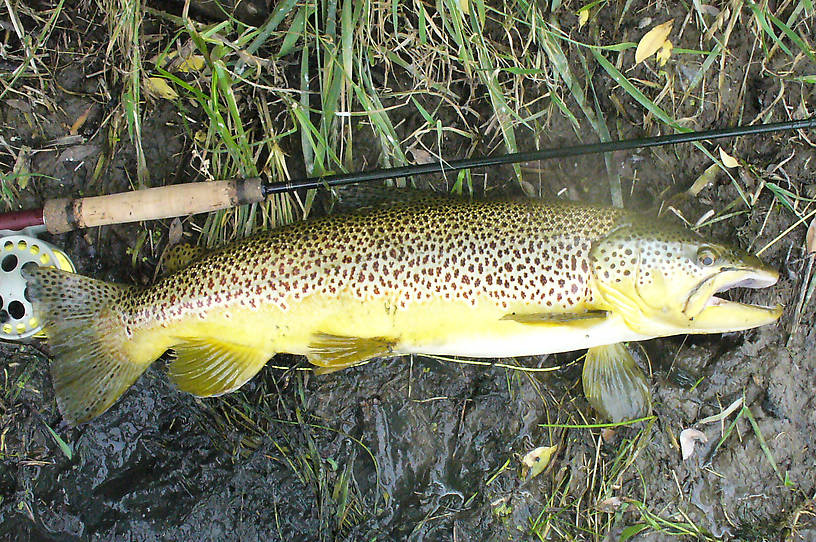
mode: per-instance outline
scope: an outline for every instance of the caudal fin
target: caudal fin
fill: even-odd
[[[74,425],[86,422],[106,411],[136,380],[153,361],[135,360],[129,356],[126,347],[130,338],[123,311],[123,303],[133,291],[132,287],[117,285],[54,269],[37,267],[26,271],[29,285],[28,290],[36,314],[45,324],[45,330],[54,358],[50,368],[58,406],[65,420]]]

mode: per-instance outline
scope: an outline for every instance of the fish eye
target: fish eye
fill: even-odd
[[[712,247],[704,246],[697,250],[697,261],[699,265],[706,267],[713,265],[717,260],[718,255]]]

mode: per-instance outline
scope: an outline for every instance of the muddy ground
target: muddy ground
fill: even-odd
[[[554,372],[526,373],[502,367],[465,365],[418,356],[379,361],[319,378],[305,371],[267,367],[239,393],[220,399],[198,400],[171,388],[163,374],[163,362],[154,365],[115,407],[95,421],[73,430],[61,423],[49,378],[47,343],[3,344],[3,394],[0,398],[0,540],[436,540],[617,539],[635,526],[653,523],[636,540],[664,540],[669,537],[752,540],[815,540],[816,450],[816,299],[804,308],[797,332],[790,332],[808,261],[803,256],[804,228],[800,225],[765,252],[763,258],[781,271],[781,283],[769,290],[736,293],[738,299],[786,305],[785,315],[778,324],[743,333],[661,339],[643,345],[649,355],[655,419],[609,431],[561,426],[597,422],[581,393],[579,353],[501,361],[526,367],[563,366]],[[31,169],[47,176],[20,193],[19,206],[34,206],[45,198],[127,190],[134,175],[133,147],[124,139],[118,143],[103,181],[89,185],[97,157],[109,148],[104,133],[94,130],[113,106],[101,90],[93,57],[78,64],[53,66],[56,83],[45,93],[53,107],[15,97],[0,104],[0,132],[9,143],[35,148]],[[83,274],[130,283],[150,282],[161,247],[142,251],[134,263],[131,252],[143,225],[129,225],[44,237],[67,252]],[[689,186],[710,164],[693,146],[615,154],[612,161],[623,179],[627,205],[646,210],[661,203],[663,195]],[[741,139],[732,152],[756,168],[758,178],[782,162],[791,189],[798,193],[816,182],[814,149],[794,133]],[[184,169],[186,142],[175,107],[165,101],[146,107],[143,135],[152,178],[169,182],[196,175]],[[541,193],[606,202],[606,170],[596,157],[528,165],[525,178]],[[757,250],[796,220],[765,190],[754,209],[706,228],[706,234]],[[678,206],[691,221],[739,197],[731,182],[722,176],[699,196]],[[537,446],[559,446],[550,466],[537,479],[521,479],[519,458]],[[748,87],[746,120],[751,118],[776,97],[776,83],[757,77]],[[737,413],[721,424],[695,425],[700,419],[716,414],[742,396],[755,422],[744,414],[718,448],[724,430]],[[695,426],[709,437],[694,456],[683,462],[677,443],[680,430]],[[89,106],[92,112],[80,134],[83,147],[52,145]],[[552,121],[551,144],[575,140],[567,122]],[[730,125],[708,103],[697,128]],[[814,92],[806,87],[790,89],[792,103],[816,103]],[[600,71],[592,78],[600,97],[611,94],[614,84]],[[488,173],[488,183],[510,192],[509,171]],[[52,427],[72,447],[73,457],[67,458],[46,427]],[[306,367],[298,357],[277,356],[275,366]],[[627,136],[643,135],[635,121],[621,118]],[[730,50],[735,57],[749,52],[747,46]],[[65,150],[85,153],[78,161]],[[595,141],[587,128],[584,141]],[[550,517],[549,531],[540,523]]]

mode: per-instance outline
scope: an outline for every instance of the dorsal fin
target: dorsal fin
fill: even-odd
[[[172,274],[186,267],[194,261],[198,259],[205,253],[202,247],[196,246],[186,243],[180,243],[166,248],[162,256],[161,265],[165,274]]]

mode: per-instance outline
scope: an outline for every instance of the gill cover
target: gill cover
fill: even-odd
[[[613,313],[619,314],[630,328],[642,334],[661,336],[683,333],[712,333],[743,330],[773,322],[781,315],[781,307],[767,307],[734,302],[719,298],[715,294],[735,287],[762,288],[773,285],[778,277],[778,273],[747,252],[707,241],[695,232],[656,220],[630,220],[621,224],[608,235],[595,243],[589,254],[596,288]]]

